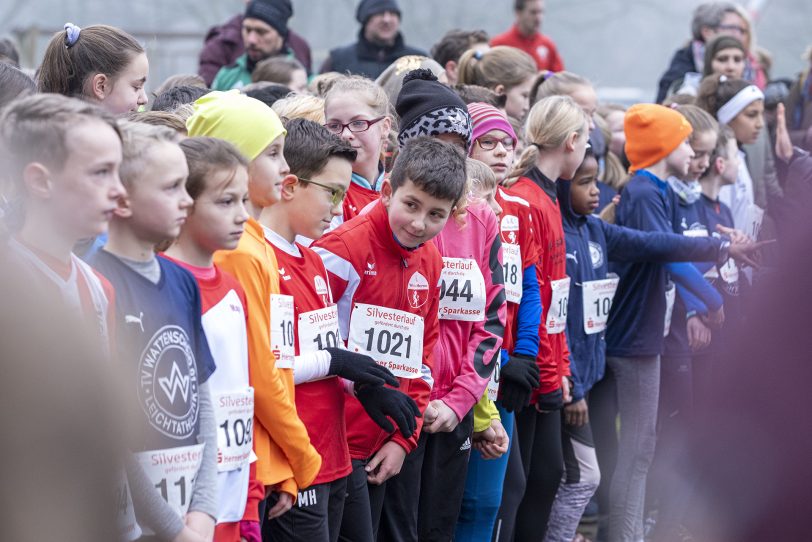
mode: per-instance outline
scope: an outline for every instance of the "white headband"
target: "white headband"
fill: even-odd
[[[717,113],[717,119],[722,124],[727,124],[737,116],[742,110],[755,101],[760,99],[764,100],[764,95],[760,89],[754,85],[750,85],[739,92],[719,109]]]

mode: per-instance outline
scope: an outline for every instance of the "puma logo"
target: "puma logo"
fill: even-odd
[[[125,315],[125,324],[138,324],[142,332],[145,332],[142,321],[143,317],[143,312],[140,312],[138,317],[131,315]]]

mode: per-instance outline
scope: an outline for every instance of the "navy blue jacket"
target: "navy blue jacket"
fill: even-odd
[[[713,286],[707,283],[702,274],[713,268],[713,263],[668,265],[666,268],[672,277],[681,272],[680,282],[690,282],[692,286],[690,290],[680,283],[676,285],[676,296],[669,335],[665,338],[663,354],[670,357],[683,356],[690,356],[692,352],[689,343],[687,329],[687,321],[689,314],[708,314],[708,309],[717,310],[723,303],[723,299]],[[709,236],[716,229],[710,231],[700,219],[698,203],[688,203],[682,199],[672,189],[671,194],[672,225],[676,234],[684,235],[689,231],[706,230]]]
[[[692,238],[667,232],[644,232],[607,223],[594,216],[577,215],[572,209],[570,199],[571,181],[559,180],[557,184],[558,200],[561,211],[567,251],[567,275],[571,278],[567,320],[567,335],[573,384],[573,399],[578,400],[584,397],[594,384],[603,378],[605,367],[605,342],[604,333],[589,334],[584,333],[582,284],[589,281],[606,279],[609,269],[608,262],[667,262],[693,259],[698,255],[717,257],[719,242],[706,238]]]
[[[650,259],[646,262],[614,264],[610,268],[620,276],[620,283],[610,312],[606,336],[607,355],[621,357],[641,357],[656,356],[662,354],[665,311],[666,270],[663,265]],[[617,225],[647,232],[672,233],[671,215],[672,195],[667,183],[642,169],[636,173],[623,190],[616,214]],[[727,256],[721,240],[710,238],[691,238],[690,250],[676,254],[669,260],[698,261],[714,261]]]
[[[662,76],[659,82],[656,103],[662,103],[665,99],[669,88],[674,81],[685,76],[686,73],[698,71],[694,61],[692,42],[687,45],[687,46],[676,51],[673,56],[668,69]]]

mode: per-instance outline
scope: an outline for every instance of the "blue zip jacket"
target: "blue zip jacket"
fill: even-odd
[[[582,283],[607,278],[609,261],[618,262],[657,262],[662,263],[680,260],[691,260],[699,255],[716,257],[720,243],[709,238],[692,238],[667,232],[643,232],[607,223],[593,215],[586,216],[576,214],[572,208],[570,199],[571,181],[559,180],[557,184],[558,199],[561,210],[567,250],[567,274],[571,279],[567,318],[567,335],[573,384],[573,400],[580,400],[604,376],[606,347],[604,333],[586,334],[584,330]]]
[[[613,264],[610,269],[620,275],[620,281],[610,313],[606,335],[607,355],[621,357],[641,357],[656,356],[662,354],[666,302],[665,298],[666,270],[662,263],[650,258],[642,261]],[[645,232],[673,233],[671,215],[672,195],[667,183],[645,170],[639,170],[632,178],[623,190],[616,214],[617,225]],[[674,254],[670,261],[715,261],[727,259],[726,241],[710,238],[685,238],[692,240],[691,249],[684,253]],[[671,273],[675,281],[682,282],[679,273]],[[619,262],[625,261],[620,258],[614,258]]]

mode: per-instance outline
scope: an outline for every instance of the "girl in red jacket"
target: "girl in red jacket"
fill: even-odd
[[[571,400],[569,386],[569,355],[565,334],[569,279],[566,275],[566,251],[560,211],[556,198],[556,179],[571,179],[584,157],[589,133],[589,120],[583,110],[572,98],[565,96],[552,96],[536,102],[529,114],[527,124],[528,146],[514,171],[520,177],[512,186],[512,191],[530,203],[534,235],[542,257],[537,270],[543,309],[539,331],[540,345],[537,359],[541,373],[541,383],[530,399],[531,407],[517,412],[516,421],[527,488],[516,518],[515,541],[538,540],[542,537],[563,471],[560,409]]]

